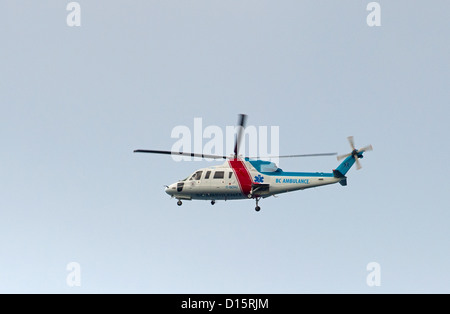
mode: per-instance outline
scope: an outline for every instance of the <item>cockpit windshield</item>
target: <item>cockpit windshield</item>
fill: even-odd
[[[202,175],[202,171],[197,171],[197,172],[193,174],[189,180],[191,181],[192,180],[200,180]]]

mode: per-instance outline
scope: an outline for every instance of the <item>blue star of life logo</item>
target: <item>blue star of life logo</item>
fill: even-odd
[[[256,183],[263,183],[264,179],[264,177],[260,175],[256,175],[254,179]]]

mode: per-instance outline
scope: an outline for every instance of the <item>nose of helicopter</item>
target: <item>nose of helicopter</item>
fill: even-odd
[[[166,186],[165,191],[167,194],[172,196],[176,190],[176,185],[174,184],[170,184],[172,185]]]

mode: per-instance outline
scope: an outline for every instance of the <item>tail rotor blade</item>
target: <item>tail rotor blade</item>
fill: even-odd
[[[358,152],[372,151],[373,149],[372,145],[369,145],[360,149],[359,150]]]
[[[348,139],[349,142],[352,149],[353,150],[355,150],[354,139],[354,137],[353,136],[349,136]]]
[[[362,166],[360,162],[358,157],[356,155],[355,157],[356,169],[358,170],[362,168]]]
[[[352,154],[350,153],[348,154],[346,154],[337,156],[337,159],[338,161],[346,158]]]
[[[237,124],[238,130],[237,134],[235,138],[234,156],[237,157],[238,155],[240,145],[243,134],[245,127],[246,123],[247,115],[243,114],[240,114],[238,120],[238,126]]]

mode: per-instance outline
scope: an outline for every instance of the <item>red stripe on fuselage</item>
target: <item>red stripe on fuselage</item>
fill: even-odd
[[[250,174],[243,161],[237,158],[233,159],[231,159],[228,161],[236,176],[240,186],[242,194],[246,195],[246,196],[250,194],[252,186],[252,180]]]

